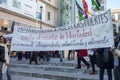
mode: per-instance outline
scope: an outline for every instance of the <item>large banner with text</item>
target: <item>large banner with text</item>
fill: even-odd
[[[11,47],[12,51],[43,51],[60,50],[69,50],[86,49],[97,48],[106,47],[110,47],[114,45],[113,30],[111,18],[110,10],[107,11],[98,15],[93,16],[85,20],[72,25],[69,25],[65,27],[53,28],[46,29],[42,29],[30,27],[15,26],[13,34],[12,42],[12,46]]]

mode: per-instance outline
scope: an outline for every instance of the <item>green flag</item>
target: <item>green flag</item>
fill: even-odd
[[[78,14],[79,20],[80,21],[84,20],[86,18],[82,15],[84,15],[84,11],[83,10],[79,5],[76,0],[76,5],[78,10]]]
[[[97,10],[100,10],[100,6],[98,5],[96,1],[92,0],[92,6],[95,6]]]
[[[81,21],[85,19],[85,17],[83,15],[78,12],[80,22]]]

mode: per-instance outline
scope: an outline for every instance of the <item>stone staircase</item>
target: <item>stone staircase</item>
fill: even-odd
[[[28,65],[28,61],[24,62],[20,61],[22,62],[14,61],[16,62],[12,61],[11,64],[11,74],[13,75],[17,75],[31,77],[42,78],[56,80],[99,80],[98,69],[97,67],[97,71],[96,69],[97,73],[96,75],[89,75],[89,73],[91,70],[90,68],[88,71],[84,65],[82,65],[82,69],[75,69],[76,63],[70,62],[58,62],[52,61],[54,62],[50,61],[52,62],[39,62],[38,65],[32,64],[33,65],[29,64]],[[107,75],[105,75],[105,80],[107,80]]]

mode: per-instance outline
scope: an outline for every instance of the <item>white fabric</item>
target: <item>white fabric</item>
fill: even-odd
[[[114,56],[120,57],[120,50],[118,49],[116,49],[114,54],[116,55]]]
[[[120,43],[119,41],[117,48],[118,49],[116,49],[114,54],[116,55],[114,56],[120,57]]]
[[[94,53],[95,52],[91,49],[89,49],[88,52],[89,55],[93,55]]]

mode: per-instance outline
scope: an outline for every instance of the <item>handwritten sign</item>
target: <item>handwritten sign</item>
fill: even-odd
[[[112,47],[110,46],[114,45],[113,30],[111,19],[110,10],[107,11],[103,13],[92,17],[81,22],[76,23],[78,24],[74,24],[64,27],[54,28],[46,29],[42,29],[30,27],[15,26],[14,33],[13,33],[14,35],[12,41],[12,48],[11,46],[12,51],[43,51],[60,50],[67,50],[86,49],[95,48],[108,47]]]

